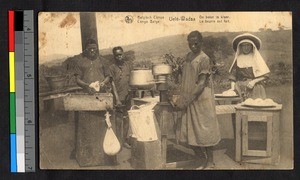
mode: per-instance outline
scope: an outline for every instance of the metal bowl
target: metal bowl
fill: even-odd
[[[155,84],[154,79],[152,72],[152,70],[148,69],[136,69],[132,71],[131,70],[129,85],[134,88],[141,89],[151,89],[154,85]]]
[[[164,64],[157,64],[159,65],[154,65],[153,68],[153,75],[157,76],[158,75],[168,75],[172,73],[172,67],[170,65]]]

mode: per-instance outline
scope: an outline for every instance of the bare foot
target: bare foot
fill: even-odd
[[[205,166],[201,165],[195,168],[197,170],[201,170],[205,169]]]
[[[206,159],[200,159],[196,161],[194,165],[194,169],[197,170],[201,170],[205,169],[206,165],[207,164]]]
[[[215,167],[215,163],[211,162],[208,162],[205,168],[206,169],[214,169]]]
[[[123,145],[125,148],[130,149],[131,149],[131,145],[129,143],[125,142]]]

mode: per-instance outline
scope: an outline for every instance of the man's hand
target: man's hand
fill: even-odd
[[[247,86],[247,88],[252,89],[253,89],[254,85],[255,87],[256,82],[257,81],[253,80],[249,82]]]
[[[90,94],[92,94],[96,93],[96,90],[95,89],[88,86],[85,86],[84,89],[84,91]]]
[[[101,82],[100,84],[100,88],[101,87],[105,86],[105,82]]]
[[[119,101],[116,102],[116,107],[122,107],[122,103]]]
[[[178,103],[175,104],[177,104],[177,108],[183,110],[184,110],[195,100],[195,96],[193,95],[186,95],[184,96],[180,96],[179,100],[178,98]]]
[[[89,84],[80,79],[80,78],[77,74],[76,79],[76,81],[79,86],[83,88],[84,91],[90,94],[92,94],[96,93],[96,90],[93,88],[89,87]]]
[[[176,108],[180,110],[185,110],[187,108],[187,104],[185,103],[181,103],[177,105]]]
[[[117,101],[115,107],[117,112],[119,112],[124,113],[125,111],[125,105],[124,105],[119,101]]]

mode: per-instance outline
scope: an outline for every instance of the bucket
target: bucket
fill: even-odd
[[[155,124],[155,118],[154,111],[152,108],[148,108],[153,106],[153,103],[148,106],[143,105],[141,106],[134,105],[131,108],[128,112],[130,125],[133,135],[133,137],[137,138],[138,141],[153,141],[158,140],[158,135]]]
[[[63,75],[59,76],[45,76],[45,80],[46,79],[48,83],[50,88],[52,91],[61,89],[65,87],[66,81],[66,76],[62,76]]]

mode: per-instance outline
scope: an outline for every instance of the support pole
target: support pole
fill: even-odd
[[[81,12],[80,15],[80,27],[81,31],[82,49],[83,52],[85,44],[88,39],[94,39],[97,43],[98,47],[99,47],[98,43],[97,32],[96,15],[96,14],[92,12],[93,13],[87,12]]]

